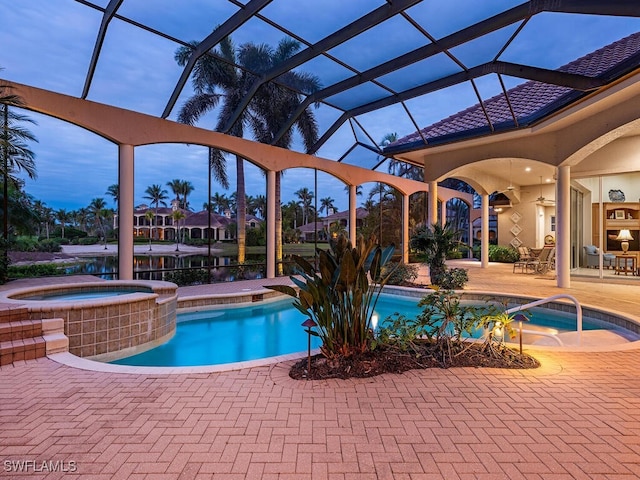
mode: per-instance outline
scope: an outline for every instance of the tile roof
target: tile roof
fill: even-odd
[[[199,212],[193,212],[183,209],[179,209],[185,214],[185,218],[181,220],[181,225],[189,227],[207,227],[208,225],[207,211],[203,210]],[[235,216],[230,217],[212,212],[211,215],[212,222],[211,224],[212,228],[223,228],[235,222]],[[156,211],[154,208],[141,205],[134,211],[134,215],[143,215],[148,211]],[[172,208],[167,208],[161,207],[157,209],[157,214],[162,215],[171,215],[173,212]],[[264,221],[253,215],[247,214],[246,217],[246,223],[253,222],[260,223]]]
[[[633,68],[637,68],[640,63],[640,31],[575,60],[557,69],[558,71],[594,77],[616,78]],[[529,81],[506,91],[520,126],[527,125],[564,106],[587,93],[565,87],[533,81]],[[440,143],[455,138],[468,137],[480,134],[485,134],[491,131],[481,105],[479,103],[422,129],[421,134],[416,132],[399,139],[384,150],[393,152],[424,147],[422,136],[430,143]],[[483,104],[496,130],[512,129],[516,127],[504,93],[491,98]]]

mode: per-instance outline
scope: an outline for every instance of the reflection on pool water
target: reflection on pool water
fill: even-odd
[[[178,314],[178,323],[175,336],[168,342],[149,351],[111,362],[118,364],[140,366],[185,366],[214,365],[266,358],[281,355],[307,351],[307,336],[301,324],[306,318],[293,307],[291,298],[280,300],[260,305],[218,308],[201,312]],[[381,320],[397,312],[409,317],[414,317],[423,310],[417,306],[419,299],[383,294],[379,300],[375,312]],[[534,310],[530,324],[552,328],[560,332],[576,330],[576,316],[539,308]],[[584,319],[583,329],[613,329],[610,325]],[[317,348],[321,345],[318,338],[312,336],[312,348]]]

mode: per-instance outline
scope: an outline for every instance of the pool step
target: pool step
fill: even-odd
[[[8,365],[21,360],[29,360],[46,356],[46,342],[43,336],[43,320],[28,320],[28,309],[24,307],[18,308],[0,308],[0,366]]]

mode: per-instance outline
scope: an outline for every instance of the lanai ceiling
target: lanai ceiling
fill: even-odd
[[[319,125],[319,139],[310,152],[340,162],[387,171],[388,164],[380,145],[386,134],[397,133],[400,138],[477,103],[481,104],[519,84],[531,80],[587,92],[602,87],[600,79],[555,71],[558,67],[640,29],[640,7],[637,0],[556,0],[550,1],[494,0],[333,0],[311,1],[287,0],[153,0],[22,0],[17,8],[13,0],[0,0],[5,26],[10,23],[12,33],[37,28],[44,36],[37,38],[12,34],[10,51],[0,55],[4,78],[50,90],[174,120],[182,104],[194,93],[190,80],[194,63],[202,55],[215,55],[221,39],[230,35],[236,46],[249,42],[275,46],[283,37],[291,37],[301,44],[298,53],[269,71],[249,71],[256,79],[231,119],[237,118],[260,84],[285,81],[282,75],[289,71],[316,74],[322,87],[314,92],[299,92],[305,106],[318,106],[314,111]],[[173,56],[178,48],[194,41],[200,45],[184,68],[177,64]],[[43,71],[42,56],[59,56],[58,69]],[[213,128],[216,112],[203,118],[198,126]],[[295,114],[288,119],[285,128],[295,122]],[[231,130],[233,120],[223,130]]]

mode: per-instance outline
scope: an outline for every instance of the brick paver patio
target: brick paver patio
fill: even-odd
[[[640,477],[640,354],[639,350],[609,352],[560,352],[531,350],[543,364],[536,370],[458,369],[416,371],[361,380],[310,382],[290,380],[287,363],[211,374],[143,375],[92,372],[68,367],[45,358],[0,368],[0,478],[181,479],[497,479],[634,479]],[[555,291],[548,280],[508,275],[508,289],[533,291],[537,279],[541,290]],[[573,294],[590,295],[591,304],[607,296],[607,286],[572,287]],[[615,308],[632,310],[635,286],[613,286],[623,292]],[[472,274],[471,288],[487,288],[488,278]]]

